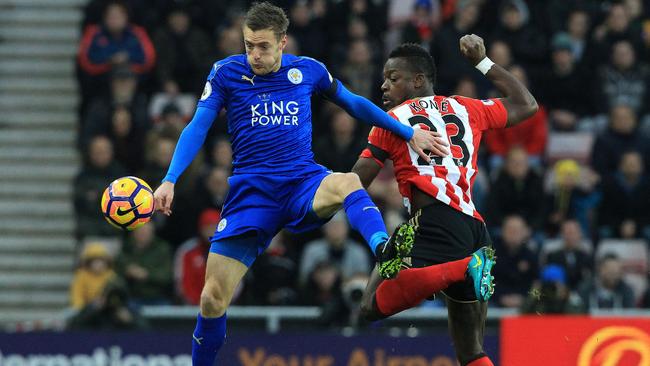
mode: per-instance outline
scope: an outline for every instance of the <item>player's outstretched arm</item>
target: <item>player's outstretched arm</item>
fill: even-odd
[[[162,183],[154,193],[155,204],[156,210],[161,212],[169,216],[171,213],[171,206],[174,194],[174,185],[178,178],[194,159],[204,142],[208,131],[215,118],[217,118],[218,110],[199,106],[191,122],[184,129],[179,139],[168,171]]]
[[[508,115],[506,127],[511,127],[527,119],[537,112],[538,108],[537,102],[533,96],[523,84],[513,75],[505,69],[489,60],[486,56],[486,51],[483,39],[475,34],[463,36],[460,40],[460,49],[462,54],[476,67],[481,71],[494,83],[496,87],[505,97],[501,99],[507,111]]]
[[[375,126],[383,128],[392,132],[403,139],[409,142],[414,151],[427,162],[430,162],[429,154],[425,150],[430,152],[434,155],[441,156],[445,156],[449,153],[446,148],[447,142],[442,139],[440,134],[435,132],[416,129],[401,123],[389,115],[364,97],[354,94],[345,88],[342,83],[337,82],[336,91],[332,97],[333,101],[348,112],[352,116]]]

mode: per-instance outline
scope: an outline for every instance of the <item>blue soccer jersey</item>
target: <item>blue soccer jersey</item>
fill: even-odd
[[[289,175],[303,174],[319,167],[315,165],[312,151],[311,100],[312,94],[327,92],[332,87],[333,79],[323,64],[311,58],[283,54],[280,70],[266,75],[255,75],[246,59],[246,55],[235,55],[215,63],[209,76],[198,106],[219,110],[224,106],[227,112],[228,130],[232,141],[234,174],[266,174]]]

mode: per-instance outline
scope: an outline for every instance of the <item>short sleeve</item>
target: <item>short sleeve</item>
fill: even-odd
[[[368,137],[368,146],[361,152],[360,157],[365,158],[373,158],[379,165],[383,167],[384,161],[390,157],[391,146],[393,145],[395,137],[390,131],[377,127],[373,127]]]
[[[470,122],[473,126],[477,126],[481,130],[504,128],[507,122],[507,111],[501,100],[497,98],[480,100],[476,99],[457,96],[453,97],[468,110],[469,118]]]
[[[224,106],[226,99],[226,93],[224,73],[223,66],[225,65],[220,62],[216,62],[213,66],[209,75],[208,76],[205,86],[198,103],[198,107],[205,107],[219,111]]]
[[[324,94],[330,91],[334,80],[324,64],[321,62],[310,58],[306,58],[309,62],[311,72],[313,76],[313,83],[314,87],[313,92],[319,94]]]

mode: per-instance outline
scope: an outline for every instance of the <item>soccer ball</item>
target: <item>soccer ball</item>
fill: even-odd
[[[154,199],[152,190],[148,184],[142,179],[132,176],[127,176],[115,180],[107,187],[102,196],[101,203],[101,209],[106,220],[112,225],[120,229],[130,231],[139,228],[150,220],[154,211]]]

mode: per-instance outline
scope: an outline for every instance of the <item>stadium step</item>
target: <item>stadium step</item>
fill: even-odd
[[[0,309],[0,323],[6,324],[27,321],[40,321],[47,322],[48,320],[57,318],[61,316],[62,310],[57,307],[34,308],[30,309],[14,306]]]
[[[72,200],[72,184],[51,184],[48,182],[35,182],[29,181],[21,184],[4,184],[0,185],[0,200],[8,200],[24,198],[28,198],[34,200],[41,200],[45,199],[56,200]]]
[[[41,273],[6,273],[2,276],[0,276],[0,288],[11,289],[43,289],[64,288],[68,288],[72,278],[72,272],[68,273],[48,273],[42,270]]]
[[[65,60],[47,61],[41,60],[31,61],[15,60],[0,60],[0,75],[5,75],[9,76],[16,75],[24,75],[27,77],[37,77],[41,78],[45,76],[58,77],[66,77],[66,81],[71,80],[70,77],[74,75],[74,64],[72,60]]]
[[[76,128],[77,120],[76,114],[70,111],[49,111],[45,112],[37,111],[14,111],[5,113],[0,120],[0,126],[6,126],[26,128],[39,128],[43,127],[72,129]]]
[[[82,19],[82,13],[80,10],[73,8],[60,8],[55,11],[51,9],[45,9],[38,7],[28,7],[22,6],[17,8],[4,9],[0,14],[0,23],[7,25],[8,24],[15,24],[23,26],[28,24],[38,26],[56,24],[75,24],[75,27]]]
[[[4,77],[2,82],[0,84],[0,92],[14,93],[29,92],[45,92],[49,93],[56,92],[73,93],[76,89],[76,83],[68,77],[51,77],[45,78],[23,77],[18,77],[13,76],[9,77]]]
[[[67,293],[60,291],[21,291],[14,290],[10,291],[6,291],[0,294],[0,308],[4,306],[49,306],[64,307],[68,305],[70,300]]]
[[[8,217],[25,216],[44,216],[71,215],[73,214],[72,203],[70,200],[62,201],[51,201],[29,200],[4,200],[0,202],[0,217],[4,216]]]
[[[10,270],[15,272],[20,271],[49,270],[47,271],[65,271],[67,274],[74,266],[75,259],[66,254],[62,255],[47,254],[49,255],[41,255],[33,253],[26,253],[24,254],[5,254],[0,257],[0,271]]]
[[[76,43],[62,42],[6,42],[0,43],[0,59],[8,60],[9,59],[17,59],[21,60],[28,59],[37,59],[41,58],[54,59],[64,59],[69,60],[76,54],[78,48]]]
[[[22,164],[0,163],[0,171],[2,171],[2,175],[0,177],[0,182],[7,180],[32,179],[41,179],[45,180],[50,179],[62,180],[69,179],[79,170],[76,163],[72,162],[71,164],[50,164],[46,165],[36,164],[32,165]]]
[[[35,7],[42,8],[50,10],[49,8],[53,8],[56,10],[63,8],[77,8],[82,6],[86,4],[89,0],[0,0],[0,6],[13,7]]]
[[[77,109],[79,102],[74,65],[80,34],[81,7],[89,0],[0,0],[0,112],[0,201],[0,330],[6,322],[29,321],[40,324],[61,317],[62,311],[68,307],[68,293],[78,246],[75,237],[75,221],[72,203],[72,181],[79,168],[79,159],[76,148]]]
[[[0,161],[13,161],[11,160],[26,162],[26,161],[55,162],[77,162],[77,154],[75,150],[67,146],[61,147],[57,146],[51,147],[0,147]]]
[[[80,30],[75,28],[71,28],[67,26],[32,26],[25,26],[11,23],[0,25],[0,37],[8,41],[18,42],[25,41],[52,41],[57,42],[71,40],[78,40],[80,37]]]
[[[33,220],[29,220],[29,218],[3,218],[0,222],[0,231],[5,235],[54,235],[59,236],[68,235],[73,236],[75,225],[73,217],[55,218],[50,217],[45,220],[39,219]]]
[[[3,131],[0,135],[0,146],[8,147],[9,146],[24,146],[24,142],[29,142],[35,144],[32,146],[44,146],[50,144],[55,144],[58,146],[70,146],[67,144],[73,144],[75,140],[75,134],[70,131],[53,131],[31,130],[10,130],[8,131]]]
[[[30,236],[15,236],[3,235],[0,239],[0,252],[9,254],[10,253],[33,252],[44,253],[42,252],[63,253],[74,253],[77,245],[75,241],[66,236],[52,236],[52,235],[44,237]]]

